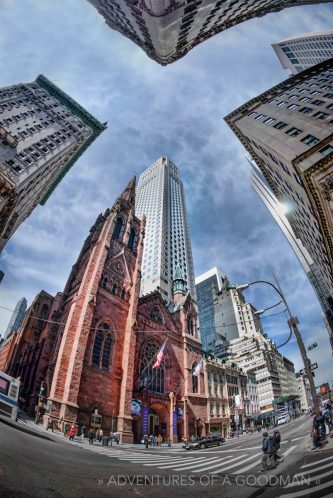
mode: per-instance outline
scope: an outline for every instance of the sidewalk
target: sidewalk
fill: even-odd
[[[328,443],[323,447],[322,448],[313,446],[312,437],[309,436],[306,440],[304,450],[306,452],[317,453],[324,452],[328,450],[333,450],[333,431],[331,431],[331,437],[330,435],[326,435],[326,441],[328,441]]]

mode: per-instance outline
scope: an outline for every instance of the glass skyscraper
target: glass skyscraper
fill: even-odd
[[[192,254],[183,184],[180,178],[179,169],[168,157],[161,157],[141,174],[138,184],[136,200],[136,215],[140,218],[146,215],[146,232],[142,265],[142,273],[141,296],[158,289],[164,300],[168,302],[172,300],[172,286],[177,264],[180,269],[187,284],[187,288],[191,293],[192,297],[196,300]]]
[[[17,303],[10,320],[5,333],[5,337],[7,337],[13,331],[17,331],[20,326],[22,323],[27,307],[27,301],[25,297],[22,297]]]

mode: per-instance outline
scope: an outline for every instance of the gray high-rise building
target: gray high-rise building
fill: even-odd
[[[314,264],[314,278],[312,282],[318,289],[327,320],[332,328],[333,322],[333,156],[333,58],[298,73],[246,103],[228,115],[225,119],[257,165],[278,201],[286,207],[285,215],[294,234],[293,239],[300,240]],[[322,297],[326,300],[325,306]]]
[[[310,4],[325,3],[331,0],[272,0],[181,0],[125,0],[121,2],[114,0],[88,0],[104,18],[108,26],[130,39],[144,50],[147,55],[162,65],[166,65],[179,59],[189,52],[194,47],[213,36],[244,21],[257,17],[261,17],[269,13],[280,11],[288,7]]]
[[[18,227],[31,213],[38,204],[44,204],[55,188],[81,155],[107,126],[102,124],[70,97],[41,74],[33,83],[20,84],[0,89],[0,252]]]
[[[292,74],[296,74],[314,65],[333,57],[333,30],[320,32],[300,34],[286,38],[272,45],[284,69],[289,69]]]
[[[19,328],[23,320],[27,307],[27,301],[25,297],[22,297],[17,303],[10,320],[5,333],[5,338],[9,336],[13,331],[17,331]]]
[[[158,289],[165,301],[172,301],[173,281],[178,266],[181,271],[193,298],[196,299],[192,253],[185,199],[183,184],[177,167],[168,157],[161,157],[141,174],[137,187],[136,202],[136,214],[140,219],[144,214],[146,218],[146,231],[142,265],[141,296]]]

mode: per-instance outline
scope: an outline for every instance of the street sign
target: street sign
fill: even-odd
[[[318,368],[318,364],[316,363],[309,365],[310,371],[312,371]],[[301,369],[300,372],[301,376],[302,375],[306,374],[306,370],[305,369]]]
[[[308,351],[310,351],[315,348],[317,347],[317,343],[315,342],[308,347]]]

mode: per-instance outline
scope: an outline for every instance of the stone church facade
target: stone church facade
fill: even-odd
[[[139,298],[142,256],[146,219],[140,220],[135,216],[135,179],[133,179],[111,208],[98,217],[83,246],[77,261],[73,267],[63,293],[58,295],[52,316],[40,333],[49,347],[43,353],[43,361],[36,366],[35,379],[46,387],[47,412],[44,417],[45,424],[50,416],[57,427],[66,422],[88,427],[101,425],[104,431],[118,431],[123,442],[140,441],[144,434],[161,434],[165,440],[175,441],[193,434],[205,434],[207,430],[207,401],[203,368],[198,377],[191,376],[193,369],[201,359],[203,354],[197,330],[197,315],[194,304],[179,269],[174,281],[174,301],[167,306],[157,291]],[[13,374],[24,374],[19,352],[21,341],[19,334],[15,339],[16,344],[11,361]],[[153,368],[157,352],[166,340],[165,354],[159,368]],[[36,402],[36,396],[29,403]]]

